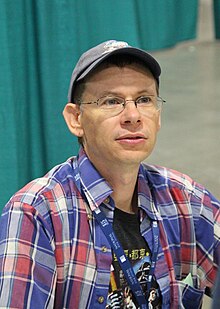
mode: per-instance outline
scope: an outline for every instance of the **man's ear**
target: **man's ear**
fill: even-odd
[[[80,118],[81,118],[81,114],[79,105],[71,103],[67,103],[63,111],[63,115],[67,125],[71,133],[78,137],[82,137],[83,135],[83,127],[82,129]]]

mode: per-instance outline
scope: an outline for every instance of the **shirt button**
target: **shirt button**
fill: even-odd
[[[98,301],[101,305],[104,301],[104,298],[105,297],[101,296],[98,298]]]
[[[104,201],[104,203],[109,204],[110,200],[110,198],[108,196]]]
[[[92,214],[88,214],[87,217],[88,220],[92,220],[93,218]]]
[[[107,247],[105,246],[104,245],[101,249],[102,252],[107,252]]]

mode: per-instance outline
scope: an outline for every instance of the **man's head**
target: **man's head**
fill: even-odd
[[[64,117],[71,132],[83,141],[83,146],[87,154],[93,163],[98,162],[107,162],[108,165],[116,161],[128,164],[138,164],[150,154],[154,146],[156,139],[156,134],[160,127],[160,108],[158,108],[158,90],[160,70],[159,64],[148,54],[144,58],[145,52],[141,51],[141,57],[136,57],[137,49],[129,47],[129,53],[127,47],[120,47],[118,52],[109,51],[110,55],[104,59],[94,66],[86,69],[80,75],[79,68],[74,70],[71,81],[69,96],[69,101],[64,110]],[[126,52],[122,52],[123,48]],[[134,54],[130,50],[135,51]],[[76,68],[79,66],[79,61]]]

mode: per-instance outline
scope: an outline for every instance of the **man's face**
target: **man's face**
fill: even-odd
[[[154,148],[157,133],[160,127],[160,111],[155,109],[147,115],[143,115],[136,107],[134,102],[127,102],[126,106],[122,112],[115,116],[111,116],[108,111],[101,109],[95,104],[81,106],[81,113],[79,119],[83,132],[83,140],[84,148],[88,156],[95,166],[101,162],[110,168],[116,165],[120,166],[126,164],[128,168],[134,165],[139,165],[141,161],[148,157]],[[148,95],[153,95],[157,96],[155,80],[150,72],[146,69],[138,65],[133,64],[120,68],[116,66],[111,66],[103,69],[92,76],[88,81],[85,88],[82,101],[87,102],[95,101],[100,98],[107,95],[112,95],[121,97],[127,100],[134,100],[141,96]]]

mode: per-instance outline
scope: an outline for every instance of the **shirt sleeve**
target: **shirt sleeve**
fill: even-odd
[[[54,293],[56,281],[56,266],[54,252],[54,246],[53,237],[49,227],[43,217],[39,215],[35,208],[29,205],[18,202],[7,205],[3,211],[0,221],[0,307],[3,308],[52,308],[54,301]]]

